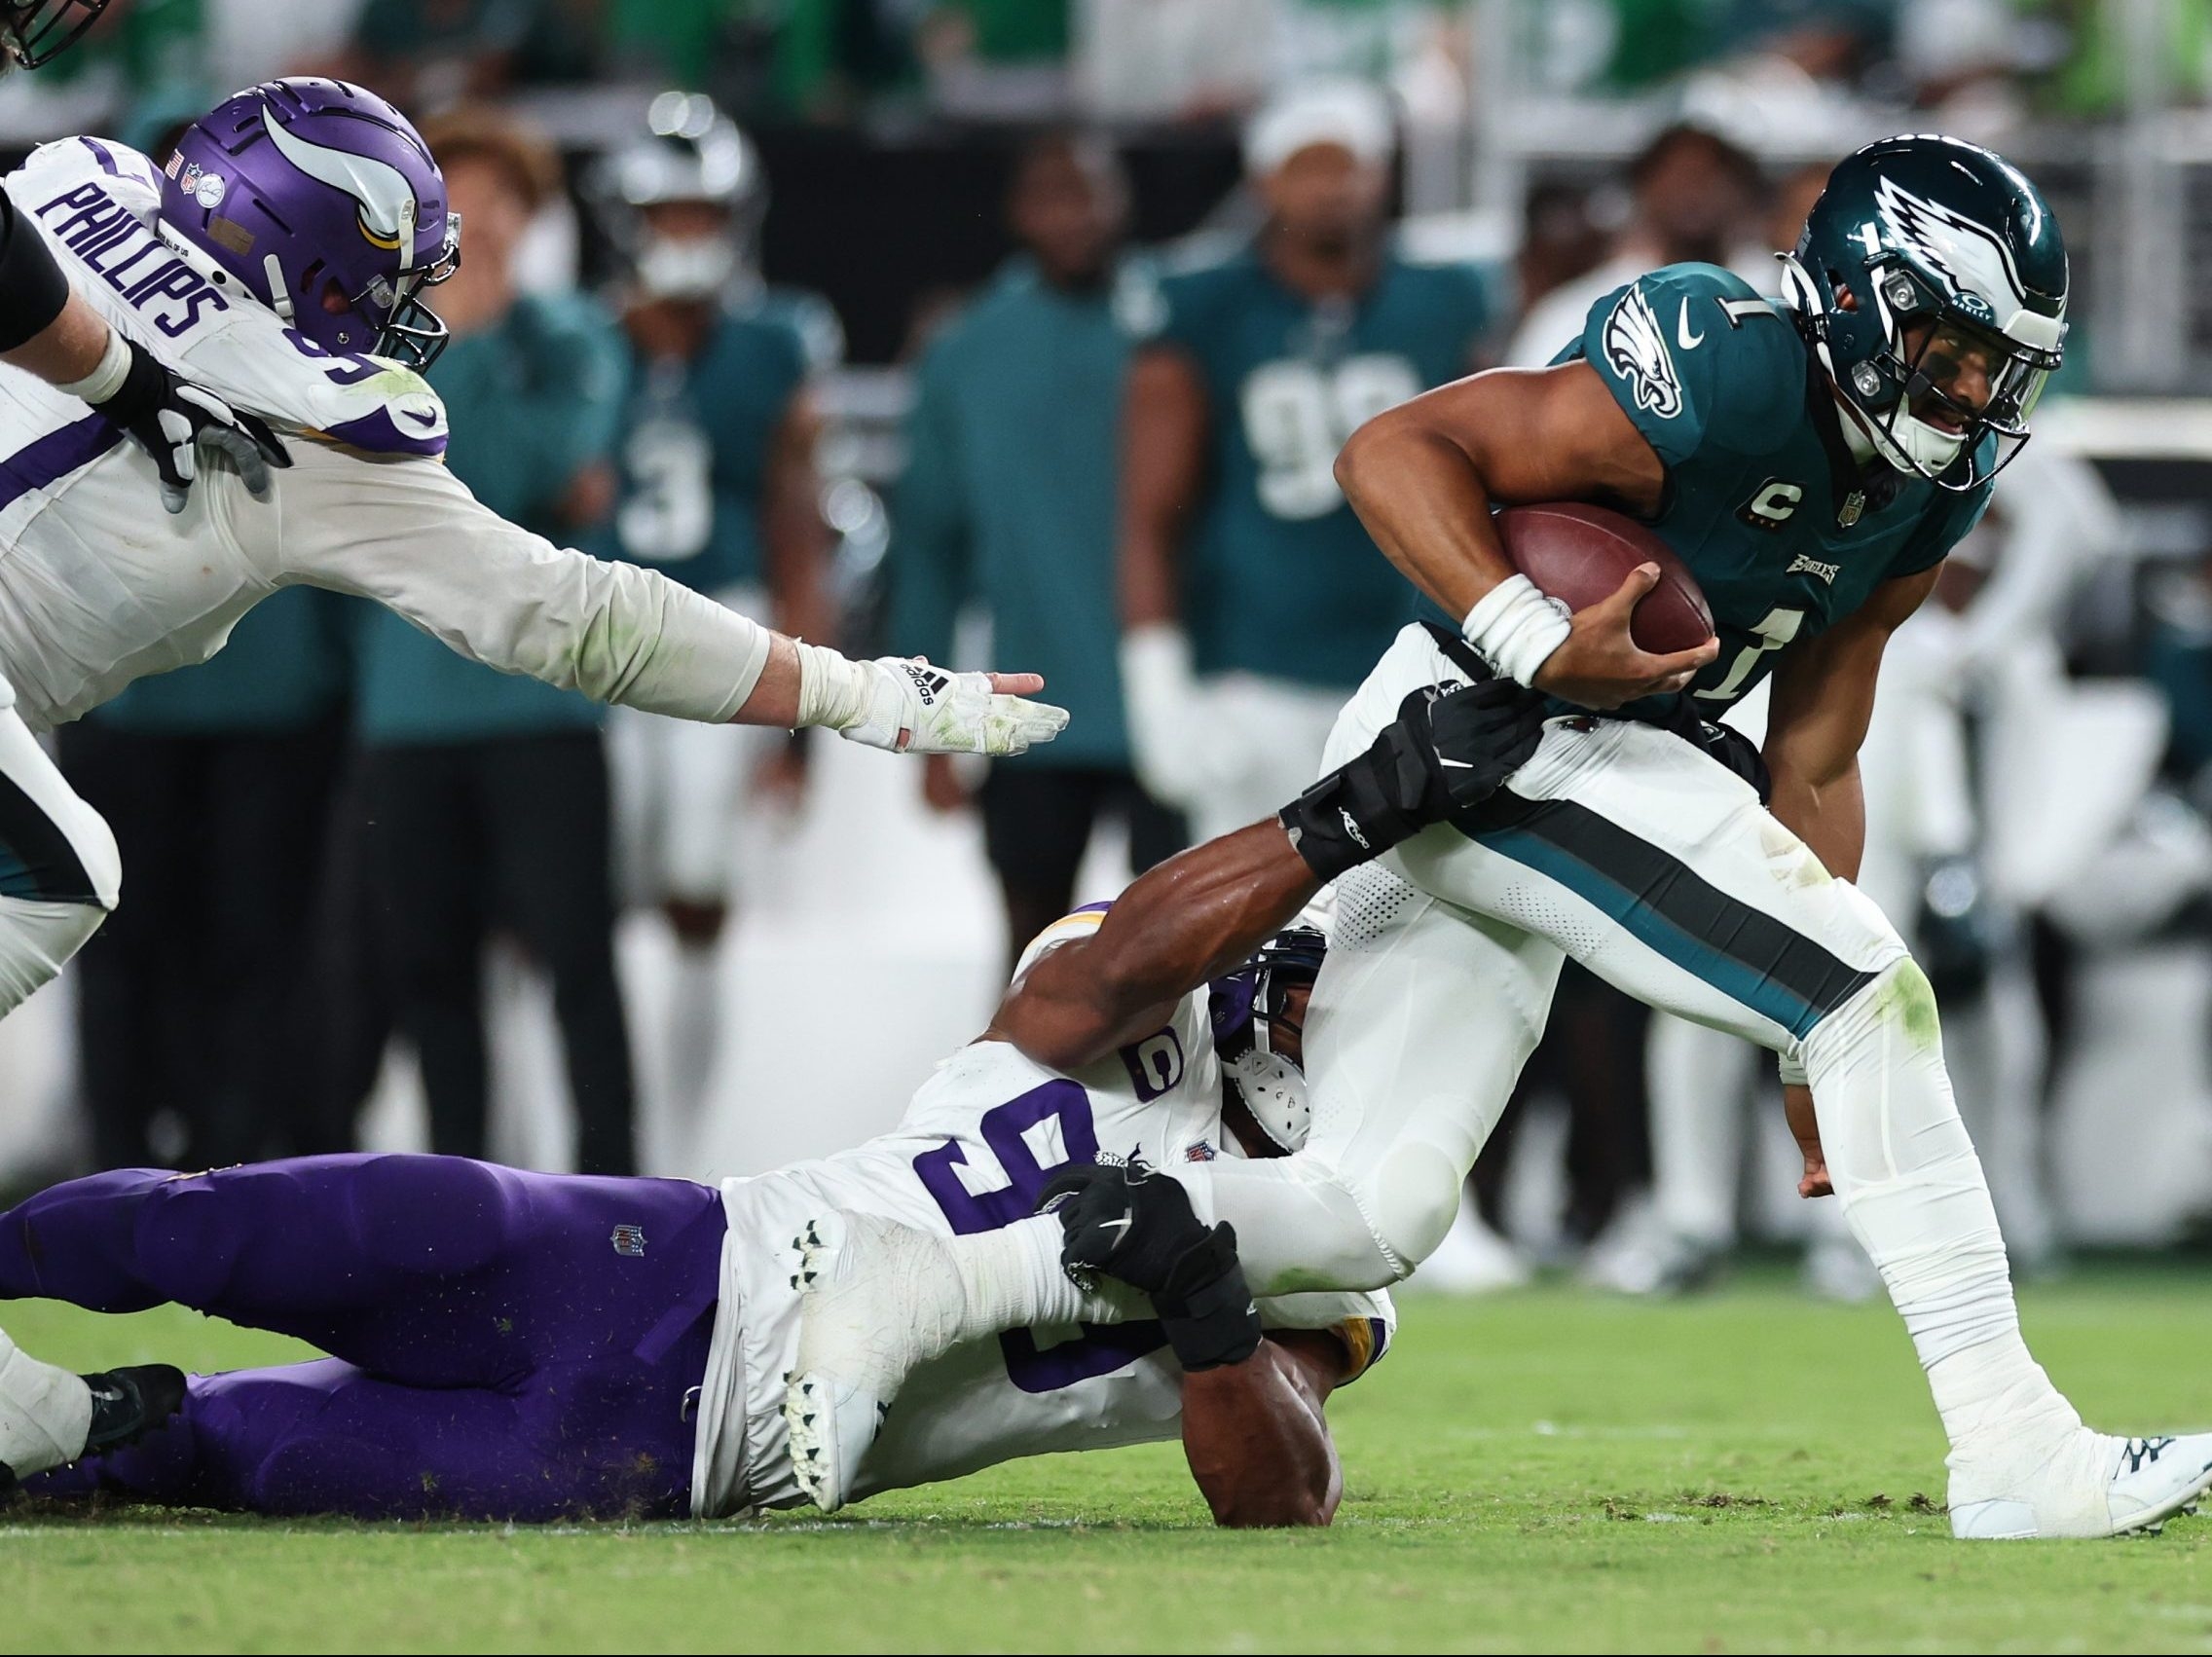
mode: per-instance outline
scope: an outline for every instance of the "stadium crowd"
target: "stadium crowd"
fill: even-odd
[[[1769,292],[1830,158],[1772,142],[1775,108],[1803,97],[1993,138],[2026,117],[2094,120],[2121,103],[2117,7],[1970,0],[1607,0],[1508,9],[1527,95],[1634,99],[1632,154],[1531,171],[1504,235],[1469,231],[1454,182],[1485,78],[1476,9],[1393,0],[380,0],[309,8],[250,0],[133,0],[61,79],[0,86],[0,131],[100,124],[148,148],[228,84],[282,71],[346,73],[421,118],[465,225],[465,262],[438,299],[457,340],[430,376],[452,414],[451,468],[498,513],[562,542],[645,563],[794,636],[965,661],[983,623],[1007,666],[1040,672],[1075,720],[1058,743],[982,773],[949,757],[917,768],[938,829],[978,840],[1003,906],[994,970],[1058,914],[1188,843],[1267,814],[1311,777],[1334,713],[1414,607],[1337,492],[1335,453],[1366,417],[1477,367],[1549,362],[1618,284],[1680,259],[1729,265]],[[386,610],[301,589],[256,608],[213,662],[139,683],[60,735],[64,771],[115,828],[130,872],[127,901],[14,1044],[51,1035],[67,997],[74,1056],[52,1083],[84,1124],[13,1149],[10,1185],[91,1165],[207,1166],[390,1136],[388,1049],[411,1054],[424,1111],[397,1131],[439,1151],[485,1156],[527,1086],[502,1088],[499,1024],[549,999],[571,1131],[531,1139],[539,1161],[598,1172],[685,1171],[791,1105],[729,1042],[730,967],[756,907],[793,902],[778,851],[829,778],[806,743],[630,716],[461,660]],[[1867,886],[1927,962],[2017,1266],[2055,1267],[2071,1243],[2201,1241],[2212,1186],[2212,539],[2154,534],[2102,471],[2057,436],[2031,447],[1900,645],[1868,752]],[[1650,1013],[1571,968],[1537,1057],[1429,1285],[1479,1289],[1562,1263],[1625,1292],[1678,1292],[1710,1278],[1744,1234],[1798,1235],[1774,1077],[1734,1041]],[[930,135],[951,162],[941,249],[838,244],[853,277],[806,285],[818,193],[839,176],[802,129]],[[1816,1218],[1808,1280],[1841,1297],[1879,1287],[1856,1244]],[[2176,94],[2212,76],[2212,8],[2173,6]],[[940,1045],[986,1011],[961,989]],[[920,824],[903,797],[873,833]]]

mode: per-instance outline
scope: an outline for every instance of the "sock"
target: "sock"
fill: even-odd
[[[2030,1355],[2021,1337],[2003,1238],[1983,1172],[1958,1114],[1943,1062],[1934,996],[1918,966],[1901,959],[1816,1029],[1804,1048],[1828,1169],[1851,1229],[1877,1267],[1916,1346],[1952,1449],[1949,1464],[2046,1464],[2082,1426],[2081,1418]]]
[[[965,1309],[955,1340],[982,1339],[1007,1330],[1076,1322],[1116,1323],[1150,1315],[1147,1299],[1111,1282],[1089,1292],[1076,1286],[1059,1264],[1063,1230],[1057,1217],[1043,1214],[993,1231],[955,1237],[948,1246],[965,1292]]]

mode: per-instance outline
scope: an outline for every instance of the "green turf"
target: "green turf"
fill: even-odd
[[[1551,1288],[1471,1305],[1410,1298],[1397,1351],[1334,1409],[1349,1492],[1333,1532],[1239,1535],[1211,1532],[1172,1446],[1028,1462],[954,1485],[869,1503],[837,1520],[559,1528],[277,1523],[113,1511],[86,1521],[15,1512],[0,1520],[0,1649],[1038,1650],[1148,1649],[2212,1650],[2212,1518],[2181,1518],[2158,1537],[2104,1543],[1965,1546],[1947,1538],[1940,1438],[1902,1331],[1887,1308],[1813,1306],[1773,1278],[1686,1305],[1645,1307]],[[2103,1269],[2026,1296],[2028,1334],[2049,1369],[2092,1418],[2125,1431],[2212,1423],[2204,1273]],[[5,1307],[6,1325],[30,1348],[86,1367],[163,1356],[203,1366],[269,1359],[284,1348],[180,1313],[113,1321],[38,1304]]]

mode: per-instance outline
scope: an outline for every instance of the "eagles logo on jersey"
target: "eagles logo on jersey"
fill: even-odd
[[[1614,307],[1604,330],[1604,347],[1608,360],[1631,389],[1639,406],[1658,417],[1672,419],[1682,407],[1681,387],[1660,325],[1642,289],[1631,284]]]

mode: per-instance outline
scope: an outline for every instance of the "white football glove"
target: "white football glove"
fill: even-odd
[[[923,754],[979,754],[998,757],[1018,755],[1037,743],[1049,742],[1066,726],[1070,716],[1063,708],[991,690],[989,676],[981,672],[956,673],[934,666],[923,658],[887,657],[854,664],[866,678],[860,716],[854,722],[836,727],[847,740],[889,752]]]

